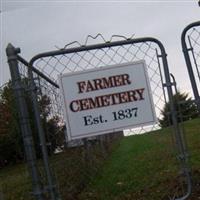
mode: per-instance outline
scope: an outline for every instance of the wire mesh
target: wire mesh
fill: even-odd
[[[193,124],[194,130],[188,129],[188,124],[195,120],[199,123],[200,102],[200,98],[199,94],[200,90],[199,84],[200,86],[200,30],[200,21],[189,24],[184,30],[183,29],[181,40],[183,52],[185,59],[192,88],[194,97],[194,101],[187,93],[179,93],[177,97],[179,96],[178,109],[178,117],[180,121],[188,121],[183,123],[184,135],[186,143],[188,148],[191,167],[191,173],[193,176],[193,190],[192,194],[190,198],[195,199],[199,198],[198,186],[198,182],[196,182],[196,178],[197,178],[199,173],[199,169],[194,162],[195,159],[200,159],[196,157],[196,152],[198,147],[193,143],[194,139],[191,133],[195,133],[199,134],[199,130],[195,130],[195,124]],[[200,139],[196,135],[196,141]],[[184,99],[180,99],[184,97]]]
[[[51,82],[48,74],[44,75],[34,67],[31,68],[32,70],[34,82],[36,87],[32,88],[30,80],[28,77],[28,64],[20,55],[18,58],[18,66],[22,82],[26,91],[26,99],[31,119],[32,130],[35,143],[35,148],[38,160],[42,157],[41,152],[37,129],[30,97],[30,91],[34,90],[36,94],[40,112],[40,116],[46,139],[46,143],[50,159],[50,165],[56,184],[62,195],[69,199],[74,199],[79,192],[89,181],[99,168],[113,147],[122,135],[121,133],[115,135],[111,134],[100,137],[91,137],[85,140],[76,140],[66,144],[65,134],[66,130],[63,119],[63,113],[59,88],[56,84]],[[43,191],[45,198],[50,199],[47,178],[45,174],[45,169],[42,162],[38,161],[37,166],[39,170],[41,182],[44,188]],[[52,158],[51,155],[55,155]],[[58,153],[62,152],[62,154]]]
[[[163,107],[168,100],[168,98],[163,87],[165,83],[164,67],[161,61],[161,54],[156,43],[150,42],[131,43],[107,47],[89,49],[84,51],[80,50],[83,46],[74,47],[69,53],[41,56],[36,59],[31,68],[36,86],[36,88],[32,88],[28,76],[28,64],[19,58],[19,68],[21,76],[27,96],[26,99],[28,105],[30,106],[29,111],[32,115],[31,101],[28,97],[30,90],[34,90],[37,94],[37,98],[40,111],[40,117],[47,141],[48,150],[50,157],[50,161],[57,184],[62,197],[67,200],[77,199],[95,199],[100,200],[107,199],[111,200],[124,199],[169,199],[173,196],[181,196],[184,192],[185,188],[180,186],[184,181],[181,175],[177,177],[178,165],[174,156],[173,145],[171,142],[171,129],[167,129],[162,131],[140,137],[140,135],[128,137],[122,140],[122,133],[116,134],[109,134],[85,139],[66,144],[64,136],[66,131],[61,103],[60,93],[58,83],[58,75],[65,73],[110,66],[116,64],[122,64],[141,60],[145,60],[157,118],[161,120]],[[138,134],[160,129],[159,122],[155,125],[151,126],[146,126],[124,131],[126,135]],[[47,200],[49,197],[49,190],[43,166],[40,160],[38,160],[38,167],[40,170],[41,181],[44,187],[43,192]],[[36,128],[34,119],[31,119],[33,133],[36,144],[36,152],[39,159],[41,156]],[[162,185],[161,190],[157,191],[158,185]],[[84,45],[86,45],[91,37],[88,37]],[[66,45],[66,49],[70,49],[70,45]],[[157,172],[155,166],[160,166]],[[157,177],[163,176],[162,180]],[[80,44],[76,42],[70,44]],[[109,156],[112,151],[112,157]],[[148,192],[152,192],[151,196]],[[163,160],[164,155],[166,159]]]
[[[192,51],[191,55],[191,60],[193,65],[193,69],[195,76],[197,84],[198,86],[200,83],[200,25],[198,26],[196,26],[187,31],[188,46]],[[198,87],[198,91],[200,92],[200,87]]]
[[[92,68],[107,67],[116,64],[121,64],[141,60],[145,60],[147,67],[155,107],[158,120],[161,118],[161,111],[166,100],[163,89],[163,71],[162,67],[158,61],[157,49],[157,45],[152,42],[145,42],[137,44],[133,44],[121,45],[113,47],[98,48],[96,49],[84,51],[79,51],[77,46],[77,52],[76,50],[72,53],[65,54],[59,55],[54,56],[42,57],[38,59],[34,62],[34,66],[48,76],[58,84],[58,75],[65,73],[79,71],[87,70]],[[126,130],[124,134],[138,134],[153,130],[159,129],[159,124],[157,124],[153,126],[144,126],[136,129]],[[69,46],[66,47],[69,48]]]
[[[88,70],[89,69],[106,67],[117,64],[122,64],[141,60],[145,60],[147,67],[147,71],[149,78],[156,114],[158,120],[162,118],[162,110],[164,105],[168,99],[163,86],[165,82],[165,78],[163,70],[162,62],[160,62],[160,53],[157,45],[153,42],[142,42],[137,44],[133,43],[101,48],[94,48],[90,50],[80,51],[79,50],[82,46],[73,47],[74,50],[69,53],[63,53],[58,55],[42,56],[34,61],[33,66],[38,69],[57,84],[58,84],[58,75],[65,73]],[[108,156],[112,147],[121,143],[115,142],[114,137],[118,139],[115,135],[110,134],[103,136],[95,137],[67,144],[72,147],[66,151],[61,155],[66,157],[62,159],[62,163],[60,162],[59,155],[57,161],[53,162],[53,166],[58,183],[63,197],[67,199],[95,199],[105,199],[105,195],[95,194],[97,191],[93,192],[87,187],[91,184],[95,174],[101,173],[103,160]],[[58,115],[62,125],[64,124],[64,120],[61,105],[59,89],[51,85],[43,79],[34,74],[34,78],[38,89],[38,96],[47,95],[52,100],[51,112],[51,116]],[[154,130],[158,130],[160,127],[158,122],[156,125],[146,126],[128,130],[124,130],[125,135],[139,134]],[[108,199],[114,196],[110,190],[113,182],[107,179],[107,183],[108,191],[105,187],[100,193],[105,193]],[[173,154],[170,147],[170,135],[169,135],[165,149],[169,158]],[[176,193],[180,195],[184,193],[184,189],[177,186]],[[169,193],[169,186],[166,191],[162,191],[162,198],[166,198]],[[116,179],[120,178],[117,176],[112,178],[117,182],[117,187],[121,185],[121,181]],[[135,183],[130,178],[128,187],[133,187]],[[140,174],[136,172],[135,175],[132,174],[129,176],[133,178]],[[143,194],[133,198],[144,198]],[[117,168],[114,174],[119,173],[120,169]],[[114,189],[115,193],[118,190],[115,184]],[[177,169],[177,164],[174,164],[175,172]],[[66,45],[65,47],[70,50],[70,45]],[[76,42],[71,45],[81,45]],[[126,195],[120,199],[127,198]],[[87,46],[88,37],[85,44]],[[145,169],[150,172],[150,168]],[[134,161],[139,163],[136,158]],[[151,175],[148,180],[153,178]],[[87,191],[82,194],[83,190]],[[147,184],[148,181],[143,180]],[[67,180],[62,180],[63,177]],[[122,189],[124,186],[122,182]],[[69,155],[70,152],[73,156]]]
[[[157,124],[150,126],[145,126],[128,130],[124,130],[125,135],[139,134],[154,130],[158,130],[160,127],[159,120],[163,119],[162,113],[164,105],[168,102],[168,97],[165,93],[165,82],[164,69],[161,52],[156,43],[151,41],[146,42],[128,43],[124,44],[123,41],[119,45],[107,46],[106,45],[102,46],[94,45],[95,47],[82,50],[82,47],[87,47],[88,37],[86,43],[82,46],[77,42],[73,42],[68,45],[66,45],[64,49],[60,49],[59,53],[48,52],[37,56],[33,58],[33,65],[57,84],[58,84],[58,75],[71,72],[82,71],[90,69],[108,67],[117,64],[122,64],[141,60],[145,60],[147,67],[147,71],[149,78],[152,95],[157,118],[158,120]],[[105,195],[110,199],[116,199],[117,189],[115,184],[114,195],[111,187],[114,180],[118,186],[120,186],[126,191],[124,182],[119,180],[115,172],[116,177],[109,177],[113,180],[106,180],[105,188],[93,191],[90,187],[88,190],[88,184],[95,184],[91,179],[92,176],[90,172],[92,168],[88,170],[88,164],[94,161],[91,157],[97,154],[94,149],[87,151],[93,145],[83,142],[86,151],[84,152],[87,165],[83,169],[81,175],[88,177],[88,173],[90,178],[87,178],[83,185],[81,184],[86,192],[81,192],[76,188],[75,196],[72,195],[72,198],[81,199],[105,199]],[[168,187],[160,191],[160,199],[170,198],[172,187],[174,192],[174,197],[183,196],[186,192],[187,181],[181,174],[178,178],[176,175],[178,169],[176,161],[172,159],[172,157],[174,148],[170,142],[169,138],[171,138],[170,135],[166,142],[167,146],[163,145],[165,149],[163,153],[161,149],[162,155],[165,155],[173,160],[172,162],[173,168],[169,170],[171,163],[167,168],[169,169],[161,169],[162,173],[169,173],[171,177],[168,183]],[[134,198],[139,199],[148,198],[141,194],[136,196],[126,195],[122,197],[118,199],[127,199]],[[126,187],[134,187],[135,182],[130,180]],[[131,174],[130,177],[137,177],[138,173],[136,171],[135,175]],[[120,168],[116,168],[115,171],[120,173]],[[75,45],[79,45],[70,49],[70,45]],[[154,171],[147,167],[146,171],[152,171]],[[152,183],[152,187],[156,187],[156,183]],[[154,178],[150,175],[149,180]],[[102,182],[101,184],[96,187],[102,187]],[[112,41],[106,41],[106,43],[110,43]],[[158,160],[162,158],[158,155]],[[73,194],[73,192],[68,192],[68,194]],[[174,185],[172,183],[179,181]],[[103,147],[100,152],[104,151]],[[92,39],[96,39],[96,37],[92,37]],[[93,138],[91,141],[97,140]],[[98,137],[97,141],[101,141]],[[102,42],[105,42],[104,37]],[[68,52],[63,52],[68,49]],[[88,151],[91,154],[88,156]],[[143,181],[148,184],[146,180]],[[67,196],[69,200],[71,197]],[[127,42],[130,39],[126,39]],[[158,139],[157,142],[161,142]],[[119,163],[120,166],[123,163]],[[157,198],[152,196],[151,198]],[[88,183],[85,187],[86,182]],[[100,156],[104,155],[104,153]]]

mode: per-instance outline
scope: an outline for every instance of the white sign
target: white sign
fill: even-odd
[[[60,76],[60,84],[63,97],[63,101],[65,112],[66,121],[68,138],[69,140],[87,137],[122,130],[126,128],[131,128],[155,123],[156,119],[153,101],[152,100],[152,95],[144,61],[130,63],[84,71],[65,74]]]

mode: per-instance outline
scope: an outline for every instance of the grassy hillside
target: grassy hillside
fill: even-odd
[[[172,130],[167,128],[162,130],[156,131],[149,134],[140,135],[125,137],[116,146],[109,158],[103,163],[95,176],[92,173],[90,182],[86,187],[82,187],[76,197],[70,197],[69,187],[73,191],[73,185],[77,184],[83,177],[85,172],[83,168],[76,163],[72,157],[72,152],[58,155],[52,159],[55,169],[57,178],[59,182],[60,190],[63,195],[63,200],[71,199],[78,200],[151,200],[168,200],[175,194],[183,194],[185,189],[184,180],[181,175],[179,166],[175,155],[173,139],[171,134]],[[2,195],[5,200],[27,200],[31,199],[29,193],[31,186],[30,181],[28,181],[28,174],[25,166],[22,164],[0,170],[0,200]],[[184,127],[188,144],[190,155],[190,163],[192,168],[194,183],[194,191],[190,200],[195,200],[200,199],[200,119],[195,119],[185,123]],[[77,170],[81,168],[83,170]]]
[[[174,138],[171,138],[170,129],[164,129],[149,134],[126,137],[121,142],[119,147],[113,153],[109,160],[105,164],[103,168],[91,183],[85,192],[80,195],[81,199],[116,200],[136,199],[139,200],[165,200],[172,198],[174,194],[179,195],[184,194],[185,188],[183,183],[183,179],[180,175],[180,168],[175,157],[174,147],[172,142]],[[184,124],[191,159],[190,163],[194,177],[194,195],[190,198],[195,200],[200,199],[200,125],[200,119],[189,121]]]

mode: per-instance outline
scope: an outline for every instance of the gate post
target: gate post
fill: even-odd
[[[6,52],[11,75],[12,84],[12,88],[13,88],[17,106],[18,110],[19,120],[20,125],[22,134],[26,158],[30,175],[31,175],[33,188],[33,194],[37,200],[43,200],[39,174],[38,173],[36,162],[36,155],[34,150],[32,134],[29,117],[26,100],[25,101],[24,94],[24,88],[22,84],[18,66],[17,55],[19,52],[20,54],[20,49],[15,47],[10,44],[9,43],[6,49]]]
[[[166,85],[168,93],[170,105],[170,108],[173,126],[174,128],[176,141],[179,155],[178,156],[183,172],[187,180],[187,192],[184,196],[176,198],[174,199],[177,200],[185,200],[191,195],[192,189],[192,182],[191,177],[190,170],[188,166],[188,161],[187,152],[182,130],[178,122],[177,117],[177,110],[176,112],[173,96],[172,86],[173,84],[170,79],[170,75],[167,58],[167,54],[166,54],[164,46],[163,47],[162,43],[158,42],[159,47],[160,46],[164,68],[164,70],[166,81]]]
[[[48,187],[47,185],[47,191],[49,192],[51,200],[60,200],[59,193],[57,190],[57,189],[53,175],[51,169],[50,170],[49,159],[47,149],[47,147],[45,135],[43,127],[40,116],[40,111],[37,98],[37,88],[35,83],[31,64],[29,64],[28,72],[28,76],[30,83],[30,93],[32,104],[33,107],[35,120],[38,131],[39,140],[41,145],[41,150],[43,158],[43,162],[47,180]]]

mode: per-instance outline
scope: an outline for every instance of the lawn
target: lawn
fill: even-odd
[[[176,153],[174,150],[174,141],[171,134],[171,129],[167,128],[162,130],[156,131],[148,134],[132,136],[127,137],[122,140],[119,147],[113,152],[110,158],[106,162],[101,170],[84,192],[80,195],[80,199],[117,200],[135,199],[140,200],[166,200],[171,198],[175,195],[183,195],[185,191],[185,187],[184,180],[180,174],[180,167],[176,158]],[[190,165],[192,169],[194,182],[194,194],[190,199],[196,199],[200,198],[200,188],[199,190],[200,178],[200,119],[187,121],[184,125],[190,156]]]
[[[106,159],[102,159],[102,155],[96,153],[95,160],[97,166],[95,172],[89,171],[93,168],[86,168],[90,165],[84,165],[84,162],[80,162],[81,155],[81,151],[74,153],[74,151],[62,153],[51,158],[52,163],[58,184],[63,200],[130,200],[168,200],[175,195],[182,195],[185,191],[185,186],[184,179],[180,172],[180,167],[176,158],[176,153],[174,149],[175,145],[172,135],[172,129],[168,128],[152,132],[147,134],[125,137],[115,144],[112,150],[112,153],[108,155]],[[3,200],[31,200],[30,194],[31,184],[28,178],[28,173],[24,164],[14,166],[10,166],[0,170],[0,193],[3,197]],[[186,135],[190,158],[190,165],[192,170],[194,187],[193,193],[189,200],[197,200],[200,196],[200,119],[197,119],[185,122],[184,127]],[[83,182],[86,177],[87,181]]]

